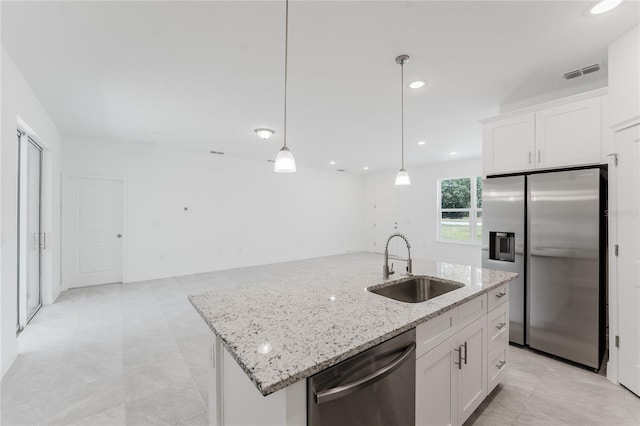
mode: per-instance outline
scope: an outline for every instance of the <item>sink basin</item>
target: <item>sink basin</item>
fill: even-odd
[[[385,286],[374,286],[367,289],[369,291],[376,294],[402,302],[413,303],[417,303],[426,301],[463,287],[463,284],[454,282],[441,280],[424,276],[411,276]]]

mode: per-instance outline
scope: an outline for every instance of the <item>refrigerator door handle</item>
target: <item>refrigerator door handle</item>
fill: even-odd
[[[574,257],[574,251],[569,249],[564,248],[544,247],[536,247],[532,247],[530,252],[531,256],[545,257],[560,258]]]

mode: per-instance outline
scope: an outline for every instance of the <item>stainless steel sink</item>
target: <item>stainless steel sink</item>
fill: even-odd
[[[463,287],[463,284],[454,282],[441,280],[424,276],[411,276],[387,285],[378,285],[370,287],[367,290],[373,293],[389,298],[403,302],[412,303],[417,303],[426,301]]]

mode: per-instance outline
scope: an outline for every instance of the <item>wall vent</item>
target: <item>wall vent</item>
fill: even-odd
[[[603,67],[604,63],[599,63],[584,67],[579,69],[573,70],[563,74],[562,77],[566,80],[574,79],[575,78],[600,71]]]

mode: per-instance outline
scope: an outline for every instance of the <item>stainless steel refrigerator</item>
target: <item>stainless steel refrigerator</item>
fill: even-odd
[[[524,345],[595,369],[599,369],[605,347],[606,273],[606,171],[598,167],[555,172],[547,172],[515,176],[487,178],[483,183],[483,267],[518,272],[521,276],[510,284],[510,341]]]

